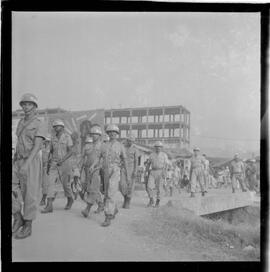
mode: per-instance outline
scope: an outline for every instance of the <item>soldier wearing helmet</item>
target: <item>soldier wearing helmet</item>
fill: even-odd
[[[134,188],[137,171],[138,152],[134,144],[135,140],[135,138],[133,135],[129,134],[125,140],[124,143],[125,148],[126,152],[126,156],[127,168],[128,172],[126,173],[125,173],[122,168],[121,174],[120,187],[120,191],[122,194],[124,198],[123,208],[129,208],[132,195]],[[129,178],[129,183],[126,179],[126,176],[130,177]]]
[[[96,210],[96,214],[104,210],[103,201],[100,189],[101,184],[100,169],[101,166],[99,162],[101,155],[103,143],[102,144],[101,138],[102,132],[100,126],[95,126],[90,129],[90,134],[93,140],[92,146],[84,153],[85,161],[84,166],[86,174],[86,195],[85,200],[87,204],[86,208],[81,212],[84,217],[88,217],[91,208],[96,202],[98,205],[98,209]]]
[[[105,220],[101,225],[105,227],[110,225],[112,219],[114,219],[118,211],[116,200],[116,194],[119,188],[120,178],[120,169],[122,166],[127,173],[126,160],[126,155],[124,146],[118,141],[117,142],[117,137],[119,133],[119,128],[115,125],[107,125],[106,132],[110,138],[109,142],[103,145],[103,149],[100,156],[100,164],[102,164],[103,171],[104,175],[105,199],[105,206],[104,210],[105,214]],[[127,177],[127,181],[129,182],[129,177]]]
[[[55,135],[52,136],[50,148],[48,174],[48,181],[47,206],[40,212],[44,213],[48,213],[53,212],[53,201],[56,194],[56,187],[55,180],[59,179],[62,184],[67,201],[65,208],[67,210],[71,209],[71,207],[74,201],[74,196],[71,187],[72,163],[71,159],[70,159],[74,152],[73,147],[73,142],[71,137],[65,130],[65,125],[63,121],[59,119],[54,120],[52,125],[55,132]]]
[[[150,154],[149,161],[146,168],[146,173],[151,168],[149,177],[147,183],[147,191],[149,198],[149,202],[147,206],[148,207],[150,207],[154,205],[154,198],[156,195],[156,200],[155,207],[159,207],[160,199],[161,199],[160,192],[160,188],[163,178],[164,180],[165,174],[165,170],[168,164],[169,164],[169,160],[167,154],[161,151],[161,150],[163,146],[162,142],[158,141],[154,144],[155,151],[154,152]]]
[[[243,192],[245,192],[247,191],[247,187],[245,181],[245,168],[244,164],[242,160],[240,160],[239,155],[237,152],[234,156],[234,158],[230,165],[230,169],[232,184],[232,193],[235,193],[235,189],[237,188],[237,181],[238,181],[240,185]]]
[[[199,154],[200,150],[200,148],[198,147],[194,147],[193,150],[194,153],[190,161],[191,168],[190,169],[190,181],[191,193],[191,197],[195,197],[196,187],[197,187],[197,183],[199,183],[201,189],[201,193],[203,197],[204,196],[206,192],[204,185],[204,172],[205,166],[203,157]]]
[[[24,117],[19,121],[16,132],[17,138],[16,152],[14,156],[12,179],[12,213],[14,217],[14,220],[12,228],[12,232],[15,236],[16,239],[22,239],[31,235],[32,231],[32,222],[36,217],[38,203],[37,202],[42,175],[42,168],[41,145],[47,134],[47,125],[38,118],[36,110],[38,106],[37,98],[32,94],[27,93],[23,95],[19,103],[24,113]],[[22,205],[23,201],[23,214],[21,213]]]
[[[48,160],[50,151],[50,147],[51,135],[49,134],[47,134],[45,139],[43,143],[42,152],[42,163],[43,167],[42,184],[41,183],[42,191],[42,198],[39,205],[42,206],[46,205],[46,200],[48,192],[48,184],[49,186],[48,179],[47,169],[48,165]]]

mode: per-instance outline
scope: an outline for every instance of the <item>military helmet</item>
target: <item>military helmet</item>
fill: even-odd
[[[90,134],[95,134],[102,135],[102,132],[100,127],[96,126],[92,127],[90,130]]]
[[[111,131],[115,132],[119,134],[119,130],[118,126],[114,125],[115,124],[111,124],[107,126],[106,131],[107,132],[111,132]]]
[[[35,95],[28,93],[27,93],[23,95],[20,100],[19,105],[22,106],[22,103],[25,102],[31,102],[35,104],[37,108],[38,106],[37,97]]]
[[[163,143],[161,141],[157,141],[154,145],[154,147],[163,147]]]
[[[88,137],[90,136],[86,137],[85,142],[86,143],[92,143],[93,141],[92,137]]]
[[[61,119],[57,119],[55,120],[54,120],[52,125],[53,127],[57,126],[61,126],[65,127],[64,123]]]

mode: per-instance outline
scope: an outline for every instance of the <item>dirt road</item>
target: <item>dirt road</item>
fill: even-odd
[[[135,191],[131,207],[131,209],[119,209],[119,213],[116,218],[109,227],[105,228],[99,225],[104,221],[104,214],[93,214],[94,207],[87,219],[81,216],[81,211],[86,205],[80,200],[76,200],[70,212],[63,209],[67,201],[63,198],[59,198],[55,200],[53,213],[45,214],[39,214],[36,220],[33,224],[33,232],[31,237],[23,240],[12,240],[12,251],[13,261],[183,261],[204,260],[203,252],[191,247],[187,251],[187,245],[179,246],[176,249],[167,245],[163,245],[136,233],[138,233],[134,228],[151,216],[155,208],[145,208],[148,201],[146,193],[142,191]],[[120,208],[123,200],[119,192],[118,199]],[[161,205],[165,205],[169,198],[162,198]]]
[[[137,236],[132,230],[131,224],[140,220],[150,215],[151,209],[144,208],[148,200],[145,193],[140,192],[140,196],[135,196],[130,210],[119,208],[119,213],[110,227],[105,228],[100,226],[104,219],[104,214],[97,215],[92,212],[87,220],[81,216],[80,212],[84,207],[84,202],[77,200],[70,211],[64,211],[66,199],[55,199],[54,209],[54,213],[44,214],[39,214],[36,220],[33,224],[33,231],[32,236],[24,240],[12,240],[12,245],[13,261],[150,261],[175,260],[179,258],[179,252],[172,252],[146,242],[143,238]],[[119,206],[121,206],[122,199],[119,194]],[[182,252],[184,258],[187,257],[185,252]],[[164,198],[163,204],[167,201]]]

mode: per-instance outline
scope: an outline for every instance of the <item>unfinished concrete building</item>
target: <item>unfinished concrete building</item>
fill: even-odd
[[[190,112],[182,106],[178,105],[178,106],[149,107],[141,108],[129,108],[105,110],[105,126],[112,123],[118,125],[120,130],[120,138],[124,138],[130,130],[136,138],[136,142],[146,145],[152,145],[155,141],[159,140],[163,142],[165,146],[184,148],[183,147],[188,148],[190,143]]]

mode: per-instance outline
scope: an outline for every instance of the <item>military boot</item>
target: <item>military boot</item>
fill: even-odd
[[[93,204],[87,203],[87,205],[85,209],[81,211],[81,214],[86,218],[87,218],[90,212],[90,210]]]
[[[101,226],[106,227],[110,225],[111,223],[112,216],[110,215],[106,215],[105,220],[101,225]]]
[[[12,232],[13,234],[17,232],[20,228],[20,227],[24,225],[24,221],[21,213],[19,212],[18,212],[14,214],[14,221],[12,227]]]
[[[31,235],[32,229],[32,220],[25,220],[25,222],[23,226],[20,230],[20,231],[17,232],[15,236],[15,239],[22,239],[26,238]]]
[[[117,207],[115,207],[114,213],[111,217],[111,219],[115,219],[116,215],[119,211]]]
[[[39,204],[41,206],[45,206],[46,204],[46,199],[47,195],[45,194],[43,194],[42,198]]]
[[[127,196],[124,196],[124,201],[122,207],[122,208],[126,208]]]
[[[157,199],[155,204],[155,208],[159,207],[160,199]]]
[[[195,197],[195,193],[193,192],[192,191],[190,197],[193,198]]]
[[[131,208],[130,207],[130,203],[131,199],[130,197],[126,197],[126,204],[124,208],[127,209]]]
[[[71,209],[72,205],[74,201],[73,198],[69,197],[67,199],[67,203],[64,209],[67,210]]]
[[[47,205],[42,211],[41,209],[41,213],[49,213],[53,212],[53,198],[48,198],[47,201]]]
[[[99,202],[98,204],[98,208],[97,209],[94,213],[98,214],[102,212],[103,210],[104,212],[104,206],[103,202]]]
[[[154,204],[154,199],[152,198],[150,198],[150,200],[147,206],[148,207],[152,207]]]

